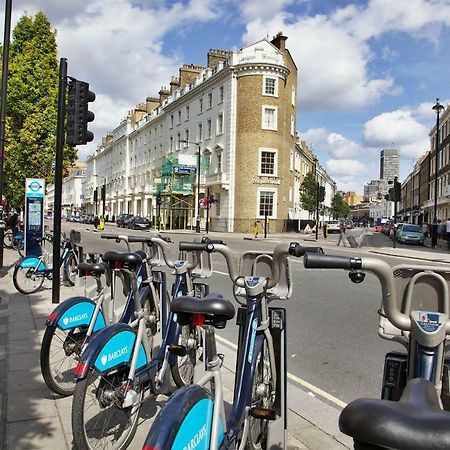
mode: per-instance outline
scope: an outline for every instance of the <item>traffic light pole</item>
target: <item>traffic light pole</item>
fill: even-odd
[[[316,224],[315,235],[315,239],[318,240],[319,219],[319,182],[316,182]]]
[[[60,63],[58,102],[57,123],[57,128],[56,132],[57,136],[56,148],[54,201],[53,226],[53,255],[52,278],[52,303],[60,303],[60,258],[61,236],[61,214],[62,192],[63,168],[64,146],[64,126],[66,110],[65,106],[66,100],[67,76],[67,59],[61,57]]]

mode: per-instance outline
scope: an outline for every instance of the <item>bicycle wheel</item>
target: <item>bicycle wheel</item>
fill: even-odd
[[[13,236],[12,230],[6,230],[4,234],[4,247],[9,249],[12,248],[12,244]]]
[[[55,326],[48,326],[45,331],[41,347],[40,357],[41,371],[46,385],[54,392],[62,396],[66,396],[73,395],[75,388],[74,370],[78,362],[78,359],[81,354],[83,343],[86,337],[87,327],[78,328],[66,330],[62,330]]]
[[[187,347],[187,351],[185,355],[176,357],[176,363],[171,366],[171,372],[175,383],[177,387],[182,387],[191,384],[194,378],[194,370],[197,363],[202,357],[203,348],[201,328],[190,325],[183,325],[181,328],[179,343]]]
[[[270,365],[268,342],[264,339],[260,350],[257,356],[255,371],[253,379],[252,392],[252,408],[272,409],[275,399],[275,388]],[[266,448],[267,440],[268,420],[256,418],[249,416],[249,432],[247,438],[246,448],[253,450],[261,450]]]
[[[75,279],[77,272],[77,261],[73,252],[70,252],[67,258],[64,263],[63,269],[64,273],[64,280],[68,286],[74,286],[75,284]]]
[[[24,248],[24,243],[22,239],[14,238],[11,243],[11,247],[14,249],[18,251],[19,255],[23,257],[24,256],[23,252]]]
[[[72,427],[74,442],[77,449],[84,449],[121,450],[127,448],[136,431],[140,408],[142,403],[144,391],[140,386],[134,389],[138,389],[137,398],[133,405],[129,407],[123,407],[124,392],[130,368],[126,367],[118,372],[105,375],[101,375],[93,368],[85,379],[77,382],[75,388],[72,410]]]
[[[16,289],[21,293],[26,295],[31,294],[39,290],[43,283],[45,278],[45,273],[41,271],[37,271],[35,267],[27,268],[21,267],[18,263],[14,269],[13,276],[13,283]]]

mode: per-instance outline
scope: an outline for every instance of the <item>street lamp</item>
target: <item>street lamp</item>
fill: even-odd
[[[438,186],[438,165],[439,143],[439,125],[440,113],[445,107],[439,103],[439,98],[436,98],[436,104],[432,108],[436,113],[436,126],[435,149],[435,173],[434,206],[434,215],[432,229],[432,242],[431,244],[432,248],[435,248],[437,244],[437,233],[438,229],[437,218],[437,208]]]
[[[105,207],[106,189],[106,177],[99,175],[94,174],[93,176],[98,178],[102,178],[103,180],[103,182],[101,190],[102,205],[102,209],[103,219],[105,218]]]
[[[180,140],[180,143],[192,144],[197,146],[198,147],[197,170],[197,188],[195,205],[196,225],[196,233],[200,233],[200,210],[199,206],[200,196],[200,174],[201,152],[201,145],[200,143],[192,142],[185,140]]]
[[[317,166],[318,160],[316,156],[314,156],[314,161],[313,159],[314,165],[314,176],[316,187],[316,197],[315,195],[316,203],[316,208],[315,215],[316,219],[315,236],[316,240],[318,240],[319,217],[319,183],[318,179]]]

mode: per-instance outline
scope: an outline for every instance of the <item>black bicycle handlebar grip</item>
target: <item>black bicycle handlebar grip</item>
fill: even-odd
[[[337,269],[345,269],[349,270],[354,269],[360,269],[362,266],[362,262],[360,258],[326,255],[322,254],[306,253],[304,257],[304,268],[314,268]]]
[[[102,233],[101,236],[101,238],[106,239],[117,239],[118,237],[118,235],[116,234]]]
[[[149,238],[145,236],[144,237],[140,236],[128,236],[128,242],[146,242],[151,238]]]
[[[212,244],[206,243],[181,242],[179,244],[179,250],[182,251],[204,251],[211,252],[214,248]]]
[[[306,247],[302,246],[297,242],[291,242],[289,246],[289,254],[296,257],[300,257],[304,256],[306,252],[313,253],[322,254],[324,253],[322,247]]]
[[[165,236],[158,234],[156,237],[161,239],[167,243],[173,243],[173,241],[169,236]]]

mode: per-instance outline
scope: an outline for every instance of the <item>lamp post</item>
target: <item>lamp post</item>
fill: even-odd
[[[431,244],[432,248],[435,248],[437,244],[437,233],[438,229],[437,216],[437,208],[438,186],[438,166],[439,144],[439,126],[440,112],[445,108],[439,102],[439,98],[436,98],[436,104],[432,108],[436,113],[436,126],[435,149],[435,169],[434,204],[434,213],[432,229],[432,242]]]
[[[316,219],[315,234],[315,239],[318,240],[319,217],[319,186],[317,170],[317,163],[318,161],[316,156],[314,156],[314,177],[316,184],[316,197],[315,195],[316,203],[316,208],[315,215]]]
[[[106,191],[106,177],[99,175],[94,174],[93,176],[98,178],[102,178],[103,180],[102,189],[101,187],[102,206],[102,211],[103,219],[105,219],[105,209]]]
[[[197,146],[198,147],[197,170],[197,188],[195,205],[196,225],[196,233],[200,233],[200,209],[199,205],[200,197],[200,176],[201,154],[201,144],[199,143],[189,141],[185,140],[180,140],[181,143],[192,144]]]

